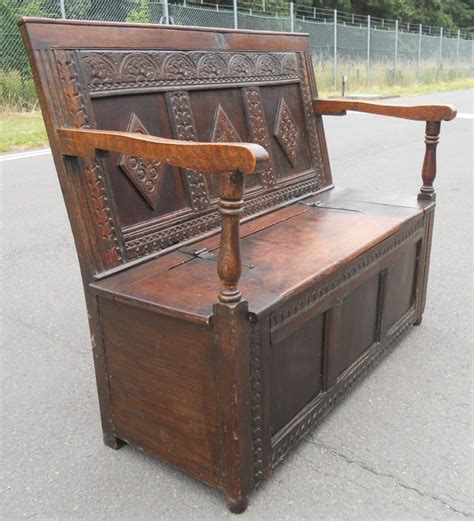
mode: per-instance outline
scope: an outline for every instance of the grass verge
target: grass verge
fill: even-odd
[[[12,112],[2,111],[0,115],[0,153],[37,148],[48,145],[46,133],[40,112]],[[352,89],[348,85],[347,94],[354,94],[358,92],[399,96],[413,96],[438,92],[474,88],[474,78],[461,78],[448,81],[397,86],[379,85],[372,85],[365,89]],[[327,86],[320,89],[320,96],[324,97],[337,94],[334,90],[330,90]]]
[[[0,112],[0,153],[18,150],[23,150],[47,146],[48,142],[42,116],[40,112],[17,113],[4,112]]]
[[[456,80],[445,81],[428,84],[428,83],[397,86],[378,85],[372,85],[364,89],[360,88],[355,90],[348,88],[346,90],[346,95],[352,95],[360,93],[371,94],[378,94],[390,96],[398,96],[407,97],[441,92],[461,90],[474,89],[474,78],[464,78]],[[340,93],[333,90],[326,89],[319,93],[320,97],[333,96]]]

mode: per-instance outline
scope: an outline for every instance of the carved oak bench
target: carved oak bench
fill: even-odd
[[[115,449],[129,442],[223,491],[233,512],[245,510],[249,493],[369,368],[386,353],[410,326],[421,322],[425,302],[434,210],[435,151],[442,121],[456,117],[452,106],[393,106],[347,101],[318,100],[307,35],[124,24],[26,19],[19,23],[29,55],[80,262],[87,304],[105,443]],[[340,189],[333,187],[321,115],[343,115],[348,110],[426,121],[426,152],[422,173],[423,185],[417,197],[400,197]]]

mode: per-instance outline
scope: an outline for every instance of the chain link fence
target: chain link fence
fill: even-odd
[[[208,4],[203,1],[165,0],[0,0],[0,43],[1,47],[0,66],[0,106],[8,110],[30,110],[37,107],[36,94],[27,58],[16,23],[21,16],[37,16],[68,19],[101,20],[124,22],[166,23],[190,26],[232,28],[309,33],[318,83],[320,91],[339,90],[343,76],[347,76],[350,91],[372,91],[388,85],[407,85],[415,83],[426,83],[472,76],[474,72],[474,42],[472,34],[416,25],[323,9],[295,6],[289,1],[287,12],[272,13],[265,10],[265,0],[258,10],[234,10],[230,7],[217,4]]]

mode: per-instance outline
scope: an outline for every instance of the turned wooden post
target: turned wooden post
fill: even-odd
[[[418,195],[418,200],[435,200],[436,195],[433,185],[436,175],[436,149],[439,142],[440,127],[441,123],[440,121],[426,121],[426,131],[425,140],[426,148],[422,171],[423,184]]]
[[[246,510],[249,492],[253,486],[250,402],[251,398],[250,381],[250,326],[248,316],[248,303],[243,299],[237,285],[242,271],[242,264],[240,248],[240,218],[243,208],[244,176],[240,171],[236,171],[219,175],[219,210],[222,218],[220,248],[217,269],[221,282],[218,303],[214,305],[214,312],[216,347],[217,381],[219,401],[219,420],[221,428],[223,454],[221,464],[223,490],[226,495],[229,509],[236,514]]]
[[[226,173],[219,176],[219,209],[222,219],[220,247],[217,270],[221,281],[221,287],[219,295],[219,301],[223,303],[233,303],[241,301],[241,293],[237,286],[242,270],[242,263],[240,249],[240,216],[243,208],[244,176],[240,171],[230,173]]]

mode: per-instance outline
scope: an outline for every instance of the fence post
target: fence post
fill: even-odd
[[[367,86],[369,86],[370,82],[370,59],[371,37],[371,17],[372,16],[368,15],[367,20]]]
[[[334,27],[333,29],[334,38],[333,42],[334,48],[333,62],[334,84],[334,90],[337,90],[337,11],[335,8],[334,13],[334,19],[333,23]]]
[[[459,62],[460,44],[460,29],[458,29],[457,36],[456,58],[456,77],[459,77]]]
[[[262,0],[262,11],[265,12],[265,6],[266,8],[265,4],[265,0]]]
[[[440,81],[441,77],[442,56],[442,52],[443,34],[443,29],[441,26],[440,31],[440,39],[439,50],[438,69],[438,81]]]
[[[419,31],[418,48],[417,67],[416,78],[418,82],[419,80],[420,68],[421,62],[421,58],[422,38],[422,24],[419,24]]]
[[[60,5],[61,17],[62,19],[66,19],[66,15],[65,6],[64,0],[60,0]]]
[[[294,32],[294,3],[292,2],[290,2],[290,32]]]
[[[168,0],[164,0],[163,4],[164,8],[164,24],[168,25],[170,24],[169,17],[169,11]]]
[[[237,4],[237,0],[233,0],[233,5],[234,23],[234,29],[238,29],[238,19]]]
[[[398,82],[397,81],[397,77],[398,59],[398,31],[399,23],[398,18],[395,23],[395,44],[394,65],[394,83]]]

